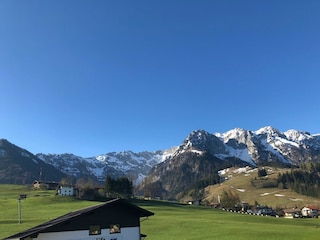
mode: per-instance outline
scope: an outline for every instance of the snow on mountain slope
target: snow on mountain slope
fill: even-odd
[[[216,136],[228,146],[228,155],[231,155],[249,163],[258,163],[262,161],[269,162],[273,161],[296,165],[303,161],[314,160],[319,159],[320,143],[320,138],[318,134],[312,135],[306,132],[294,130],[289,130],[285,132],[282,132],[277,129],[270,126],[266,126],[255,131],[245,130],[240,128],[236,128],[224,133],[215,133]],[[227,157],[224,153],[223,155],[216,155],[219,157]]]
[[[229,156],[235,157],[240,159],[248,163],[253,166],[257,165],[256,164],[253,160],[249,152],[248,148],[240,149],[236,149],[231,147],[227,147],[229,154]]]
[[[235,128],[235,129],[228,131],[225,133],[215,133],[214,135],[218,137],[219,139],[225,143],[228,154],[214,154],[218,157],[223,159],[227,157],[235,157],[250,164],[250,165],[255,166],[256,164],[252,156],[252,152],[255,152],[255,145],[252,141],[252,133],[249,131],[245,130],[241,128]]]
[[[96,161],[91,160],[93,159],[88,158],[84,158],[71,154],[37,154],[37,157],[42,160],[54,166],[59,169],[61,169],[64,173],[77,177],[89,176],[96,177],[98,178],[102,176],[104,169],[104,165],[102,162]]]
[[[312,142],[316,146],[314,137],[305,133],[296,131],[288,131],[284,133],[270,126],[266,126],[256,131],[252,131],[239,128],[233,129],[224,133],[217,133],[211,134],[203,130],[192,131],[189,136],[184,140],[173,155],[173,157],[177,156],[186,152],[192,152],[197,151],[198,153],[207,152],[221,159],[224,159],[232,157],[239,159],[253,166],[255,166],[261,163],[274,162],[274,163],[278,162],[286,164],[299,164],[298,162],[306,157],[306,153],[302,151],[303,144],[310,147]],[[286,137],[286,134],[291,137]]]
[[[279,156],[281,155],[283,162],[287,161],[288,163],[295,164],[299,164],[300,162],[307,161],[315,160],[319,158],[320,143],[320,139],[314,136],[309,133],[295,130],[289,130],[283,133],[278,130],[268,126],[269,127],[262,128],[255,132],[258,135],[262,135],[266,137],[267,142],[264,143],[267,148],[271,151],[275,153]]]
[[[135,153],[131,151],[115,152],[104,154],[89,158],[84,158],[70,154],[37,154],[38,158],[60,169],[65,173],[77,177],[92,177],[102,182],[108,174],[113,177],[127,176],[137,185],[148,173],[153,166],[163,161],[170,156],[176,149],[175,147],[170,149],[162,151],[146,152]]]
[[[299,131],[292,129],[290,130],[289,130],[284,133],[288,140],[294,142],[300,147],[310,148],[310,147],[315,149],[320,150],[320,134],[315,134],[311,135],[311,134],[307,132]]]

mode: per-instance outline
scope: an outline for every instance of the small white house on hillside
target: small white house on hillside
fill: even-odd
[[[58,189],[58,195],[61,196],[73,196],[75,195],[75,191],[73,186],[60,186]]]
[[[8,240],[89,240],[139,240],[147,236],[140,233],[140,218],[154,215],[154,213],[141,208],[122,199],[115,199],[99,205],[94,206],[73,212],[67,214],[35,227],[6,238]]]

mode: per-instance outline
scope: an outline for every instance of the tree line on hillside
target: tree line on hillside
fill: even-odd
[[[278,186],[280,188],[286,189],[290,189],[298,193],[309,196],[314,197],[320,197],[320,163],[308,163],[301,165],[300,169],[296,170],[292,170],[288,172],[281,174],[279,173],[277,180]]]
[[[133,192],[133,183],[126,177],[119,177],[118,179],[114,179],[109,176],[107,176],[105,182],[105,192],[107,197],[114,198],[128,198],[132,196]]]

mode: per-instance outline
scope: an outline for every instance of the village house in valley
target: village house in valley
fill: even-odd
[[[284,217],[285,218],[298,218],[302,217],[301,213],[301,209],[297,208],[290,208],[288,209],[283,209]]]
[[[58,189],[57,194],[60,196],[74,196],[76,194],[75,189],[73,186],[59,186]]]
[[[55,182],[46,181],[36,180],[33,183],[33,187],[36,189],[43,189],[52,190],[56,190],[59,185],[59,183]]]
[[[8,240],[81,240],[139,240],[147,236],[140,233],[140,218],[154,215],[154,213],[134,205],[123,199],[115,199],[105,203],[87,208],[72,212],[22,232],[6,238]]]
[[[316,206],[304,206],[306,207],[302,208],[301,212],[303,217],[309,217],[318,218],[318,207]]]

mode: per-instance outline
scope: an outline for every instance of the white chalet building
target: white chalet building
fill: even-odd
[[[85,240],[139,240],[147,236],[140,233],[140,218],[154,215],[154,213],[134,205],[123,199],[115,199],[102,204],[69,213],[65,215],[49,221],[35,227],[9,237],[5,238],[7,240]]]
[[[73,186],[60,186],[58,189],[58,195],[61,196],[74,196],[75,194],[75,190]]]

